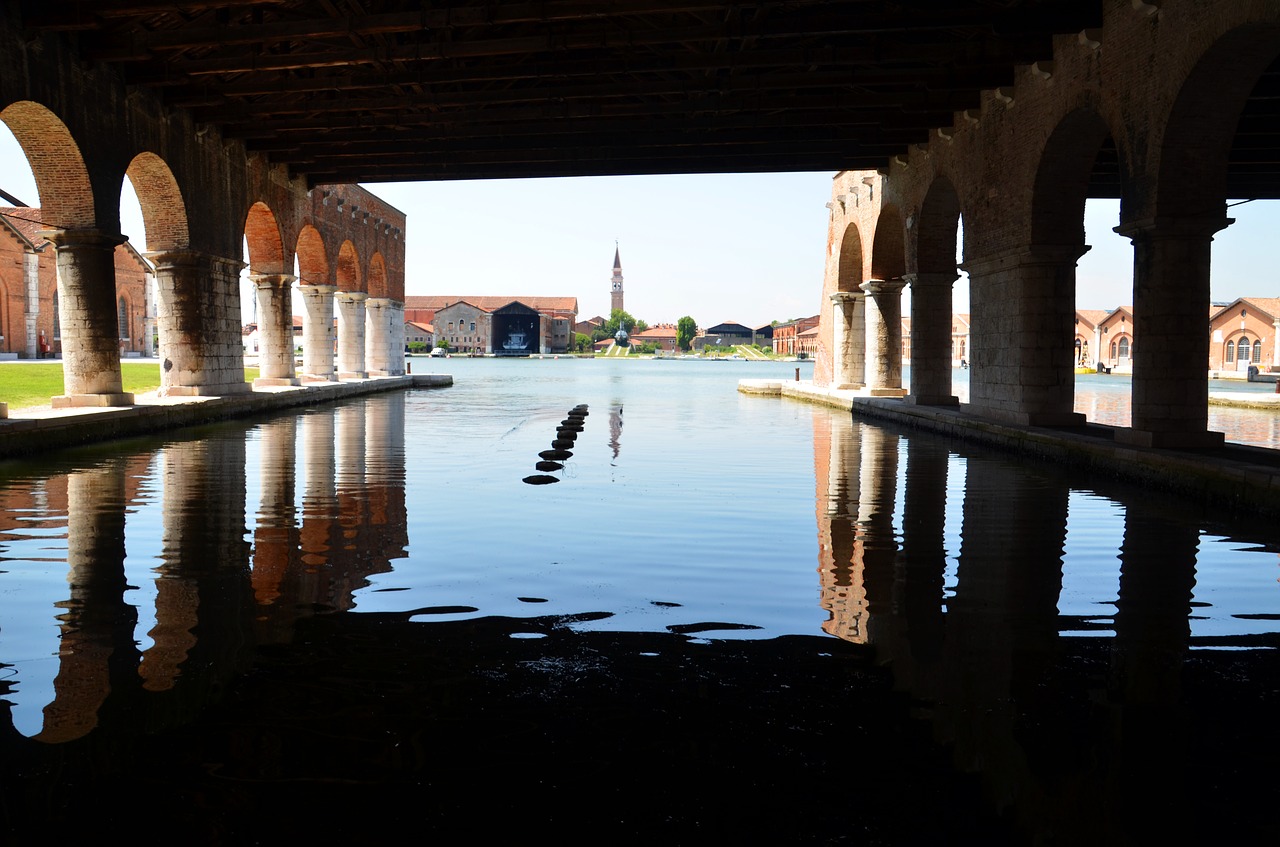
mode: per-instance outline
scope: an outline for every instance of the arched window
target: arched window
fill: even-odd
[[[1256,339],[1253,344],[1252,359],[1253,364],[1260,364],[1262,357],[1262,343],[1260,339]]]
[[[1228,364],[1234,363],[1234,357],[1235,347],[1234,343],[1228,341],[1225,345],[1224,354],[1225,352],[1224,362]]]
[[[1130,348],[1129,339],[1122,337],[1118,343],[1119,359],[1127,359],[1130,354]]]
[[[121,296],[118,302],[118,324],[119,340],[130,340],[130,325],[128,305],[125,298]]]
[[[1248,362],[1251,357],[1251,349],[1249,341],[1246,337],[1242,337],[1238,342],[1237,349],[1237,360],[1241,362]]]
[[[1112,360],[1115,360],[1117,355],[1117,346],[1115,342],[1112,342],[1110,346],[1110,356]]]

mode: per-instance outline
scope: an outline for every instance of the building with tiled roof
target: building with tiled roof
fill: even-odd
[[[1253,366],[1259,371],[1280,370],[1280,348],[1275,341],[1280,332],[1280,298],[1254,297],[1240,297],[1225,306],[1217,307],[1209,320],[1209,371],[1246,372]]]
[[[0,355],[9,358],[40,358],[61,356],[61,335],[58,311],[55,248],[40,233],[48,228],[43,222],[39,208],[15,206],[0,208]],[[116,286],[115,299],[121,356],[155,355],[155,305],[152,301],[151,264],[127,241],[115,249],[114,257]]]

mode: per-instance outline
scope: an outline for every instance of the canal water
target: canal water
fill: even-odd
[[[448,359],[429,366],[455,374],[454,388],[402,392],[0,465],[0,813],[13,841],[127,829],[132,843],[232,844],[413,836],[555,838],[563,843],[1148,843],[1276,843],[1280,688],[1280,528],[1201,504],[880,424],[821,407],[736,393],[739,378],[790,377],[795,364],[689,361]]]

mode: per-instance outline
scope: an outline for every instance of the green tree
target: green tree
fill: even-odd
[[[436,342],[435,346],[438,348],[442,348],[447,351],[448,351],[450,345],[447,339],[441,338]]]
[[[595,339],[590,335],[582,333],[575,333],[575,349],[579,352],[586,352],[590,350]]]
[[[622,309],[613,309],[610,317],[598,332],[600,336],[597,340],[614,337],[620,328],[625,328],[629,335],[645,331],[648,327],[647,323],[634,317]]]
[[[688,351],[691,349],[692,341],[696,335],[697,329],[696,321],[690,316],[685,315],[677,320],[677,345],[681,350]]]

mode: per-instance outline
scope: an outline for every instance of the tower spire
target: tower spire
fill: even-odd
[[[615,243],[615,256],[612,274],[611,287],[611,310],[624,310],[623,299],[623,277],[620,259],[620,253],[616,240]]]

